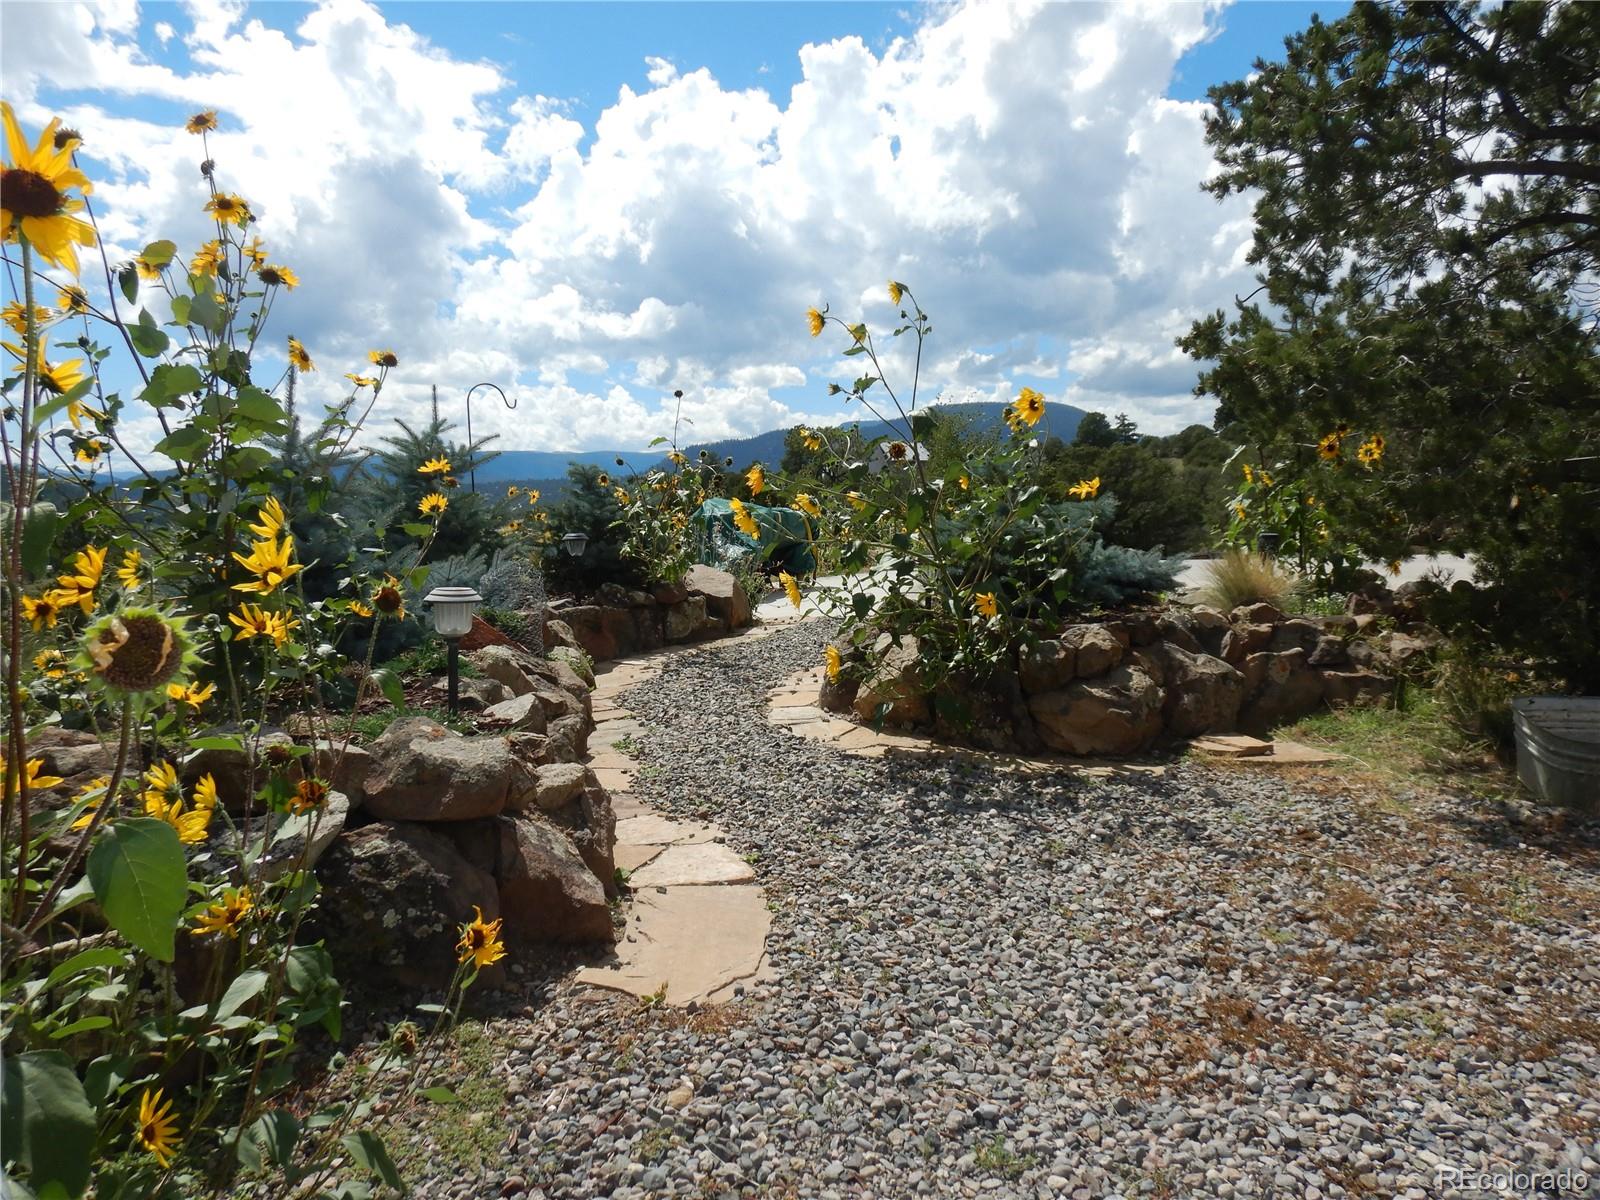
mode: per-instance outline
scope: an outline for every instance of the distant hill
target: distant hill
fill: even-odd
[[[642,451],[593,451],[573,452],[505,451],[477,471],[478,483],[521,483],[554,494],[565,487],[567,464],[574,462],[641,473],[666,463],[658,448]],[[732,457],[734,470],[741,470],[758,461],[775,468],[783,459],[787,427],[744,438],[690,444],[683,448],[692,461],[703,448],[714,461]],[[961,422],[979,433],[1000,427],[1004,404],[974,402],[939,405],[926,410]],[[1044,435],[1071,441],[1086,410],[1059,403],[1050,405],[1038,430]],[[869,439],[891,434],[888,424],[872,419],[861,423],[862,435]],[[625,466],[617,468],[616,459],[622,458]]]

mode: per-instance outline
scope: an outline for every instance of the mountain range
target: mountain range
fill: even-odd
[[[643,450],[597,450],[561,452],[504,450],[476,469],[478,483],[530,485],[553,494],[565,487],[567,466],[576,463],[642,474],[667,462],[659,448]],[[784,443],[790,429],[786,427],[744,438],[695,443],[682,447],[692,462],[703,449],[714,462],[732,458],[732,469],[741,470],[758,461],[775,468],[784,457]],[[986,432],[1002,425],[1004,404],[974,402],[939,405],[926,411],[936,412],[942,419],[958,421],[974,432]],[[1050,406],[1038,430],[1043,434],[1071,442],[1085,410],[1059,403]],[[893,433],[888,423],[875,420],[860,423],[861,433],[868,440]]]

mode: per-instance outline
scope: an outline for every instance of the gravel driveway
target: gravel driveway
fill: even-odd
[[[762,696],[784,676],[818,661],[826,629],[816,622],[670,661],[662,676],[621,697],[647,725],[636,792],[674,814],[715,817],[754,864],[775,912],[769,953],[779,978],[728,1008],[684,1014],[546,980],[487,1023],[482,1063],[503,1102],[471,1153],[451,1131],[416,1131],[434,1178],[414,1180],[422,1196],[1306,1197],[1586,1194],[1496,1189],[1475,1173],[1525,1169],[1588,1174],[1590,1194],[1600,1194],[1600,830],[1548,834],[1453,799],[1369,792],[1331,772],[1290,776],[1178,763],[1164,778],[1117,781],[1007,775],[954,762],[853,759],[765,724]]]

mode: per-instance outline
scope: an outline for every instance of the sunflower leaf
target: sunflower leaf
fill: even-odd
[[[153,316],[145,309],[141,309],[137,323],[127,328],[128,334],[136,350],[141,356],[149,358],[157,357],[167,350],[170,343],[169,336],[158,327]]]
[[[28,1181],[35,1195],[82,1196],[89,1182],[96,1132],[95,1117],[71,1059],[61,1051],[35,1051],[4,1059],[3,1102],[0,1106],[0,1142],[5,1145],[5,1157],[22,1165],[28,1170]]]
[[[126,818],[110,824],[97,839],[87,858],[87,874],[107,921],[129,941],[159,961],[172,963],[175,951],[175,932],[185,905],[187,890],[186,863],[176,828],[156,818]]]

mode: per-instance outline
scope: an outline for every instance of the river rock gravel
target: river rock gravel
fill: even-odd
[[[959,759],[852,758],[765,722],[765,692],[820,659],[827,628],[812,622],[670,659],[661,675],[619,698],[644,724],[635,792],[670,815],[714,819],[754,866],[775,915],[768,947],[776,981],[751,983],[736,1004],[698,1011],[671,1010],[516,970],[473,1055],[492,1107],[448,1128],[418,1109],[408,1130],[414,1194],[432,1197],[1266,1197],[1578,1195],[1600,1193],[1600,830],[1531,821],[1418,788],[1398,795],[1324,768],[1285,774],[1176,761],[1162,778],[1014,774]],[[1494,1190],[1515,1171],[1538,1172],[1521,1191]]]

